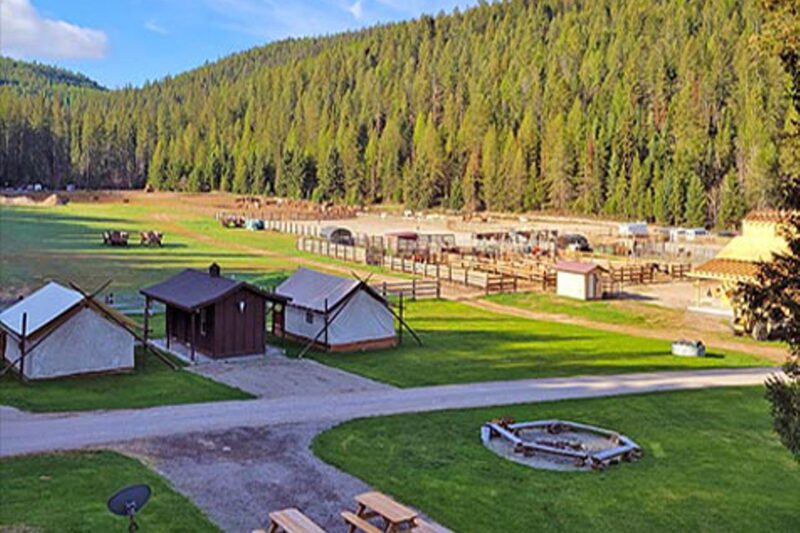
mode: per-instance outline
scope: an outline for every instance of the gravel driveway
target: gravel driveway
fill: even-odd
[[[188,369],[193,372],[264,398],[276,398],[301,395],[323,395],[339,393],[387,390],[394,388],[308,359],[297,359],[275,354],[271,354],[264,357],[242,361],[225,362],[221,361],[193,366]]]
[[[139,458],[168,478],[175,488],[195,502],[222,529],[229,532],[247,532],[267,525],[269,512],[288,507],[298,507],[327,531],[334,533],[347,531],[339,514],[342,510],[355,509],[354,496],[371,489],[361,481],[317,459],[308,448],[315,435],[331,427],[332,423],[311,423],[307,424],[287,424],[255,429],[238,429],[208,433],[194,433],[161,438],[131,441],[109,447]]]

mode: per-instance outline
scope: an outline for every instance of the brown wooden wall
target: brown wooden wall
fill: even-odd
[[[214,309],[214,352],[217,357],[262,353],[265,346],[265,318],[266,302],[264,298],[246,289],[242,289],[217,302]],[[239,301],[245,301],[246,305],[243,313],[239,311]]]
[[[264,298],[246,289],[242,289],[209,306],[208,312],[213,314],[213,326],[205,336],[201,334],[200,314],[195,315],[195,335],[196,349],[211,357],[229,357],[263,352],[265,344],[265,320],[266,302]],[[191,314],[179,309],[168,307],[167,312],[168,329],[170,336],[186,344],[191,343]],[[239,311],[239,301],[245,301],[245,309],[243,313]]]

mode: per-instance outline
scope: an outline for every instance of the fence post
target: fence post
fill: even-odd
[[[441,283],[440,279],[437,278],[436,283],[436,299],[440,299],[441,295]]]
[[[416,300],[416,279],[412,279],[412,300]]]

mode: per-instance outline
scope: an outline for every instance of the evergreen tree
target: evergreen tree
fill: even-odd
[[[686,204],[685,219],[688,225],[692,227],[705,227],[707,223],[707,201],[703,185],[700,179],[696,174],[692,174],[689,181],[686,196]]]

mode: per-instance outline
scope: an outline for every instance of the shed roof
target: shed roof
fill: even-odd
[[[22,335],[22,316],[27,313],[26,336],[30,336],[83,301],[84,297],[79,292],[65,287],[55,282],[50,282],[27,297],[0,313],[0,320],[5,328],[17,335]]]
[[[758,270],[758,263],[752,261],[748,261],[720,258],[715,258],[696,267],[689,273],[690,277],[702,279],[712,279],[724,281],[747,281],[753,279]]]
[[[291,300],[292,305],[320,312],[325,312],[327,299],[327,310],[331,311],[347,298],[353,291],[362,288],[382,301],[384,300],[367,285],[358,279],[344,278],[301,267],[290,277],[277,287],[276,293]]]
[[[568,272],[582,274],[587,274],[597,270],[607,271],[605,268],[598,264],[590,262],[566,261],[558,261],[555,266],[556,271]]]
[[[211,304],[240,289],[244,288],[270,299],[286,300],[282,297],[266,293],[257,287],[243,281],[239,281],[221,276],[214,276],[206,272],[192,269],[187,269],[158,284],[142,289],[141,294],[169,305],[187,310],[193,310]]]

